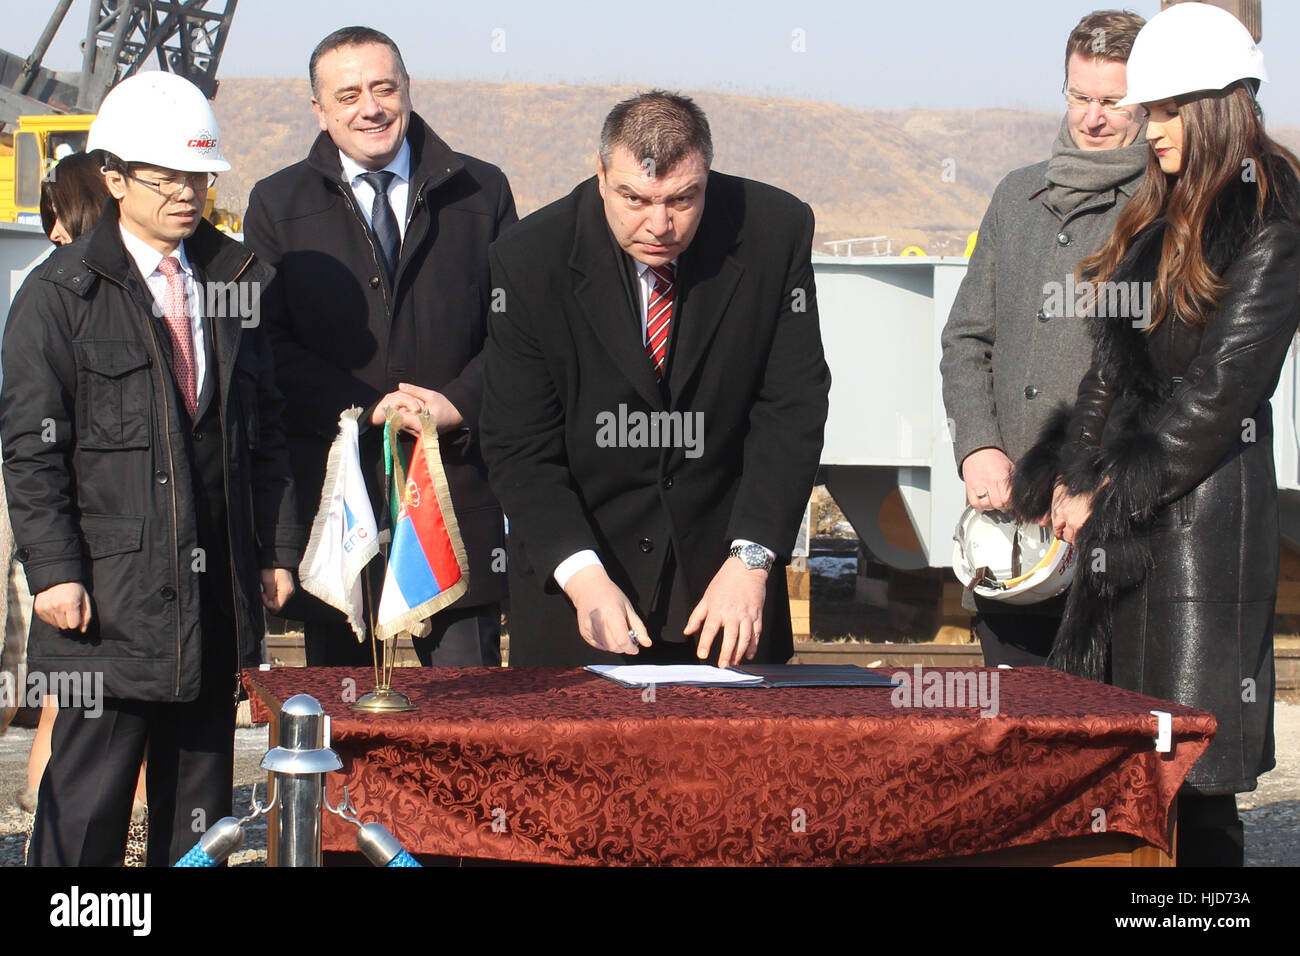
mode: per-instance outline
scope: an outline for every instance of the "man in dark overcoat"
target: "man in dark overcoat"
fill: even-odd
[[[495,166],[452,150],[411,108],[408,76],[394,41],[378,31],[353,26],[335,32],[319,43],[310,60],[313,105],[321,130],[306,159],[277,172],[253,187],[245,222],[245,242],[278,271],[262,307],[274,349],[277,379],[287,401],[286,429],[305,522],[315,514],[340,411],[354,405],[364,407],[363,425],[382,426],[385,407],[401,409],[409,429],[418,430],[415,412],[429,412],[440,434],[443,462],[469,564],[469,590],[456,603],[433,617],[431,633],[413,642],[423,664],[499,665],[499,602],[506,594],[503,516],[487,482],[477,434],[482,390],[481,357],[490,298],[487,245],[517,218],[507,178]],[[285,613],[303,618],[308,665],[365,665],[372,659],[368,644],[359,644],[342,614],[301,592]],[[362,435],[361,454],[378,515],[388,508],[383,500],[382,429],[374,426]],[[372,594],[378,599],[377,561]]]
[[[492,248],[493,285],[504,299],[491,321],[482,432],[492,483],[510,518],[511,664],[567,665],[622,661],[627,654],[643,661],[785,662],[793,651],[784,569],[816,474],[831,380],[823,355],[811,262],[814,216],[807,205],[781,189],[711,171],[712,143],[704,113],[688,98],[654,90],[618,104],[604,122],[596,176],[506,233]]]

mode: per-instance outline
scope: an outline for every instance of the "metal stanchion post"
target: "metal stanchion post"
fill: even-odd
[[[324,773],[341,769],[342,763],[337,753],[325,746],[324,734],[326,715],[318,701],[309,695],[299,694],[284,703],[279,716],[280,741],[277,747],[268,752],[260,766],[276,775],[276,791],[278,798],[279,841],[277,859],[267,861],[272,866],[307,867],[321,866],[322,860],[322,809],[324,805]]]

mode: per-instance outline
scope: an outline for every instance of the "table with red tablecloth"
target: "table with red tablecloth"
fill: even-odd
[[[1168,853],[1171,809],[1179,786],[1216,731],[1213,715],[1041,668],[996,671],[996,716],[982,716],[979,706],[899,706],[923,701],[887,688],[734,688],[661,686],[649,691],[627,688],[583,670],[551,668],[399,668],[393,688],[410,696],[418,711],[378,717],[349,710],[349,702],[373,686],[373,670],[343,668],[279,668],[244,672],[257,721],[275,719],[280,703],[301,692],[315,696],[331,717],[331,745],[343,759],[343,770],[327,774],[328,801],[337,806],[345,784],[360,819],[381,821],[411,853],[535,863],[584,864],[858,864],[937,860],[1073,838],[1125,833]],[[355,850],[355,827],[327,811],[323,839],[325,851]],[[1155,709],[1172,714],[1172,750],[1157,753]]]

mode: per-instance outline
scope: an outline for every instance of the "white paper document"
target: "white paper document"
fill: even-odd
[[[715,667],[711,665],[603,665],[587,665],[585,669],[629,687],[684,685],[707,686],[759,686],[764,679],[759,676],[753,676],[734,670]]]

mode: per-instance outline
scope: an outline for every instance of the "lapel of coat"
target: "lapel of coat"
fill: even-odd
[[[744,271],[744,267],[730,254],[740,241],[736,214],[744,211],[734,209],[721,189],[718,174],[710,173],[705,209],[698,231],[691,244],[679,259],[678,290],[673,322],[677,325],[669,378],[674,404],[698,370]]]
[[[204,288],[207,279],[224,285],[235,298],[216,303],[223,314],[209,315],[204,308],[204,330],[212,339],[212,354],[215,358],[216,368],[209,366],[207,373],[220,386],[214,397],[224,403],[229,392],[235,358],[243,334],[243,321],[237,308],[242,299],[237,283],[241,281],[256,281],[256,294],[260,294],[261,283],[249,276],[248,271],[252,257],[247,248],[223,236],[204,222],[192,237],[186,240],[186,251]]]
[[[212,396],[213,400],[225,403],[229,394],[235,361],[243,331],[242,322],[236,317],[222,317],[210,318],[205,316],[204,321],[212,340],[212,354],[215,359],[215,369],[210,363],[207,374],[219,386]]]
[[[144,322],[150,323],[161,347],[168,376],[172,374],[170,334],[165,318],[158,314],[152,294],[121,239],[117,206],[115,202],[111,207],[106,205],[88,240],[84,262],[93,271],[103,275],[123,288],[139,307],[145,317]]]
[[[652,409],[663,410],[664,401],[645,349],[628,314],[628,298],[623,264],[610,235],[594,177],[584,195],[580,197],[574,243],[568,266],[575,275],[574,294],[583,317],[610,356],[617,371],[627,378]]]
[[[428,196],[463,170],[465,162],[413,111],[407,138],[411,148],[407,208],[394,214],[406,217],[407,229],[401,243],[394,283],[426,241],[436,241],[436,217],[432,214],[415,216],[416,205],[425,204],[427,210],[431,202]],[[390,324],[398,309],[394,308],[390,313]],[[394,288],[394,304],[398,289]]]
[[[1091,319],[1095,344],[1094,361],[1099,360],[1104,376],[1123,394],[1139,395],[1147,405],[1162,402],[1169,385],[1157,373],[1150,353],[1151,335],[1127,314],[1115,316],[1093,314]],[[1161,257],[1166,223],[1163,217],[1154,221],[1130,240],[1128,248],[1109,279],[1110,283],[1136,286],[1141,283],[1154,284]]]

